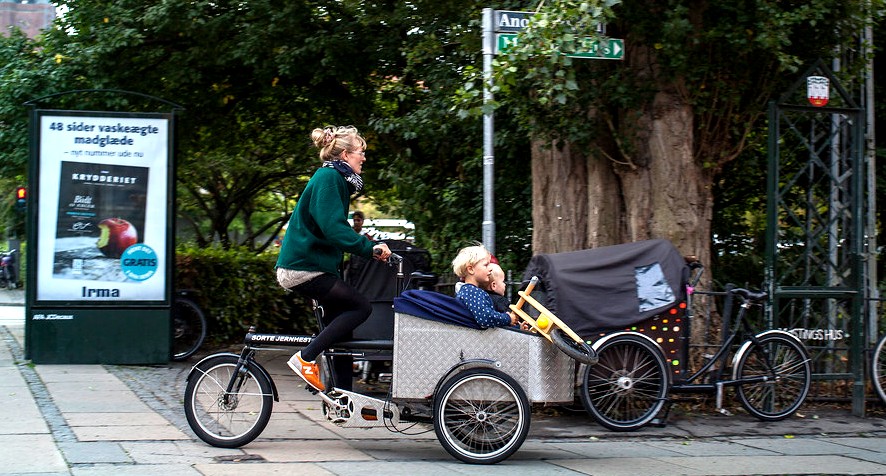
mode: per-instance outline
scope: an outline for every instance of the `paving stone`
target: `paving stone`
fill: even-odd
[[[770,438],[764,439],[760,438],[754,439],[741,440],[736,443],[752,447],[759,448],[786,455],[835,455],[859,453],[859,452],[870,453],[870,450],[857,448],[853,448],[842,445],[835,441],[834,442],[805,437],[800,438]],[[880,447],[880,451],[886,450],[886,441]]]
[[[711,441],[693,440],[685,439],[687,440],[661,441],[654,441],[646,443],[646,445],[657,447],[680,455],[701,456],[758,456],[775,455],[780,453],[777,448],[765,447],[755,447],[748,445],[727,441]]]
[[[403,462],[399,461],[394,464],[383,462],[353,462],[344,463],[334,462],[318,463],[322,467],[328,469],[335,474],[341,476],[364,476],[368,474],[383,474],[387,476],[445,476],[456,475],[479,476],[549,476],[564,476],[581,474],[569,469],[556,466],[540,461],[513,461],[509,459],[495,465],[469,465],[450,458],[446,461],[434,462]]]
[[[680,456],[681,454],[661,446],[655,445],[650,442],[646,443],[636,442],[627,445],[622,441],[595,441],[589,442],[585,441],[569,442],[556,441],[548,444],[570,453],[575,457],[598,459],[617,458],[652,458],[672,456]]]
[[[73,413],[69,412],[64,415],[69,425],[73,427],[82,426],[95,426],[99,423],[103,426],[168,426],[169,422],[159,415],[153,412],[131,413],[116,413],[112,412],[100,413]]]
[[[611,476],[634,476],[638,475],[651,476],[685,475],[690,476],[712,474],[681,465],[668,459],[640,458],[620,458],[581,459],[557,460],[548,461],[552,464],[572,470],[582,474],[604,475]],[[751,473],[740,473],[734,473],[746,475]]]
[[[49,473],[67,471],[68,467],[56,445],[51,435],[46,434],[36,435],[0,435],[0,473],[9,474]]]
[[[352,447],[345,441],[340,440],[326,441],[319,442],[315,441],[296,440],[294,441],[256,441],[243,448],[247,453],[260,456],[270,462],[306,462],[329,461],[349,461],[374,460],[371,456]]]
[[[885,474],[886,466],[835,455],[811,456],[757,456],[747,457],[725,456],[697,457],[665,458],[658,460],[665,464],[671,464],[691,469],[700,473],[713,476],[722,475],[746,475],[751,474],[760,475],[811,474],[818,475],[823,473],[832,474]]]
[[[133,461],[127,454],[119,444],[108,442],[59,442],[58,446],[67,461],[72,464],[97,463],[132,463]]]
[[[188,440],[186,441],[137,442],[121,442],[120,445],[136,463],[153,465],[166,463],[171,464],[208,464],[214,462],[216,458],[243,456],[245,451],[238,449],[231,449],[217,448]]]
[[[16,418],[5,416],[0,416],[0,435],[18,435],[41,434],[49,434],[50,430],[42,416],[36,416]]]
[[[315,464],[309,463],[231,463],[227,464],[206,465],[200,464],[193,466],[205,476],[254,476],[277,475],[320,476],[333,476],[335,474]]]
[[[179,430],[171,425],[161,426],[141,426],[131,425],[129,426],[94,426],[72,427],[71,429],[76,434],[78,441],[143,441],[166,440],[187,440],[191,438],[184,434]]]
[[[72,468],[71,473],[74,476],[147,476],[151,475],[174,476],[200,476],[201,472],[188,465],[181,464],[145,465],[95,464],[97,465],[86,465]]]

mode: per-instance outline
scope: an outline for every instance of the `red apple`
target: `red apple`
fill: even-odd
[[[96,245],[104,255],[111,258],[119,258],[126,249],[137,242],[138,236],[136,228],[129,222],[121,218],[108,218],[103,220],[98,224],[101,234]]]

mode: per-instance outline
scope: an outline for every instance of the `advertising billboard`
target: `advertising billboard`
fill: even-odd
[[[36,302],[61,302],[86,305],[130,301],[149,303],[167,301],[168,249],[169,244],[170,162],[172,139],[172,115],[153,113],[126,113],[37,110],[36,138],[39,198],[36,202],[35,232],[30,242],[36,246]]]

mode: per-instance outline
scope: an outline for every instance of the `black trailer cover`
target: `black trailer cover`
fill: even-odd
[[[536,255],[531,259],[524,276],[524,282],[537,275],[542,293],[534,297],[581,336],[587,338],[596,333],[632,325],[659,314],[684,299],[689,275],[689,269],[682,255],[669,241],[657,239],[572,252]]]

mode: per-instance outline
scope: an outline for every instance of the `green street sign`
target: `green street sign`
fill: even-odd
[[[624,57],[624,40],[613,38],[602,40],[592,37],[585,37],[580,40],[578,51],[567,56],[576,58],[622,60]],[[517,33],[498,33],[496,36],[496,54],[505,53],[508,48],[518,45]]]

